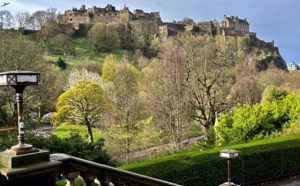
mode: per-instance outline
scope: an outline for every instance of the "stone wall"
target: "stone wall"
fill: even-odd
[[[155,21],[130,21],[129,24],[134,31],[135,33],[142,34],[155,34],[159,32],[158,26],[159,24]]]

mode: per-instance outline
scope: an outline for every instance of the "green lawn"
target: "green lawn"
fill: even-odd
[[[70,137],[71,132],[72,133],[76,133],[83,137],[86,140],[88,140],[87,134],[87,130],[85,126],[67,125],[61,125],[63,126],[59,126],[54,132],[55,135],[61,138],[65,138]],[[102,135],[101,131],[97,129],[93,128],[93,134],[94,140],[95,140],[99,139]]]

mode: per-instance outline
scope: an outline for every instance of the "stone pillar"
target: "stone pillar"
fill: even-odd
[[[0,163],[2,167],[0,169],[0,186],[14,186],[18,185],[27,186],[56,186],[56,179],[59,174],[59,169],[61,162],[53,160],[50,160],[49,152],[40,150],[39,152],[35,152],[21,155],[15,155],[7,154],[3,152],[0,152]]]

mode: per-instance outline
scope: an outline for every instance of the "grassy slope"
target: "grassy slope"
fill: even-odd
[[[87,135],[87,130],[85,126],[67,125],[62,125],[57,128],[54,133],[55,135],[61,138],[65,138],[70,137],[70,133],[76,133],[83,137],[83,139],[88,140]],[[94,129],[93,130],[93,136],[95,140],[99,139],[102,135],[100,130]]]
[[[116,48],[112,48],[109,52],[105,53],[98,52],[94,46],[90,44],[87,38],[85,37],[75,38],[76,50],[76,55],[74,56],[63,56],[63,54],[53,50],[51,47],[48,47],[48,52],[45,56],[46,60],[54,62],[58,60],[58,58],[62,58],[68,65],[68,69],[72,68],[78,64],[90,61],[95,61],[101,63],[103,63],[104,60],[107,55],[112,54],[116,55],[119,60],[126,58],[130,63],[132,60],[132,56],[133,52],[131,51],[118,49]]]

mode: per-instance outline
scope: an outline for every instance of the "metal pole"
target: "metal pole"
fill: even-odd
[[[228,159],[228,182],[229,186],[231,182],[230,167],[230,159]]]

